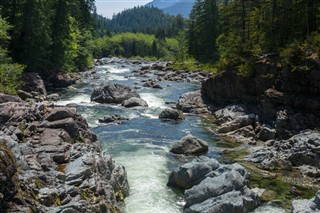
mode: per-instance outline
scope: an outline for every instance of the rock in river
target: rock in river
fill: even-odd
[[[128,86],[119,84],[107,83],[107,84],[100,87],[95,88],[92,94],[91,95],[91,101],[94,101],[100,103],[110,103],[119,104],[126,100],[127,100],[133,97],[137,97],[139,98],[140,96]]]
[[[174,109],[172,109],[169,108],[164,110],[160,113],[159,118],[165,120],[181,120],[185,119],[185,118],[182,111]]]
[[[178,168],[170,174],[168,185],[185,189],[185,195],[186,203],[184,207],[184,213],[209,213],[213,212],[226,213],[244,213],[249,212],[258,206],[259,202],[257,195],[247,187],[248,180],[249,176],[247,171],[239,164],[224,165],[219,163],[217,160],[202,156],[193,160],[192,162],[185,164]]]
[[[140,98],[136,97],[133,97],[129,99],[124,101],[123,103],[122,101],[122,106],[127,107],[125,108],[136,107],[140,106],[143,107],[148,107],[148,105],[146,101]]]
[[[182,140],[174,144],[170,151],[171,152],[175,154],[195,155],[200,155],[206,153],[208,150],[208,146],[207,142],[206,142],[191,135],[187,135],[187,136],[181,139]]]

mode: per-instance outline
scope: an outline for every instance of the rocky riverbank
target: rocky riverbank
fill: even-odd
[[[129,189],[124,167],[117,165],[110,156],[102,152],[97,141],[97,137],[90,131],[84,118],[73,108],[55,107],[51,104],[45,102],[41,103],[27,103],[18,98],[0,94],[0,152],[1,156],[0,171],[1,184],[0,199],[0,210],[12,212],[120,212],[124,197],[128,195]]]

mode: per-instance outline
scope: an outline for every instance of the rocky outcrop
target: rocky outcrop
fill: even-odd
[[[160,113],[159,118],[163,120],[181,120],[185,119],[185,118],[182,111],[174,109],[167,108],[169,109],[165,109]]]
[[[148,107],[148,105],[146,101],[140,98],[136,97],[133,97],[129,99],[124,101],[121,105],[127,108],[136,107]]]
[[[253,75],[249,76],[238,75],[236,71],[227,71],[219,74],[203,82],[201,90],[202,94],[208,101],[216,106],[224,106],[231,103],[241,103],[247,106],[259,117],[259,121],[268,125],[276,130],[275,138],[280,139],[287,139],[305,129],[314,129],[320,126],[320,91],[319,87],[320,79],[320,74],[317,70],[309,71],[300,71],[292,72],[286,69],[280,70],[276,67],[276,63],[265,61],[256,64],[256,69]]]
[[[293,166],[302,166],[306,165],[320,169],[320,154],[318,150],[320,149],[320,133],[316,131],[307,131],[294,136],[288,140],[272,141],[264,148],[254,152],[249,156],[247,158],[248,161],[259,163],[266,169],[287,169]],[[303,168],[301,169],[306,172],[304,173],[310,176],[313,176],[314,172],[308,172]]]
[[[91,95],[91,101],[94,101],[100,103],[107,103],[120,104],[124,101],[134,97],[140,98],[140,96],[128,86],[119,84],[107,83],[107,84],[100,87],[95,88],[92,94]]]
[[[178,109],[186,113],[191,113],[200,114],[209,113],[208,108],[208,106],[204,103],[204,99],[202,96],[201,91],[194,91],[196,92],[192,92],[184,94],[180,97],[176,106],[177,108]]]
[[[247,186],[249,176],[247,171],[243,167],[238,164],[224,165],[213,159],[205,157],[200,157],[195,159],[191,162],[183,165],[171,173],[169,178],[168,185],[185,189],[185,195],[186,203],[184,207],[184,212],[189,213],[215,212],[228,213],[232,212],[236,213],[241,212],[245,213],[251,211],[258,206],[259,202],[257,196]]]
[[[110,155],[103,154],[99,147],[96,136],[90,131],[86,122],[82,116],[77,113],[76,109],[70,108],[53,108],[41,103],[7,102],[0,104],[0,176],[2,183],[0,194],[0,205],[2,210],[12,212],[120,212],[120,204],[128,193],[128,184],[124,167],[115,164]]]
[[[309,200],[305,199],[301,200],[294,200],[292,203],[292,213],[316,213],[320,212],[320,192],[317,192],[315,197]]]
[[[173,145],[173,147],[169,151],[175,154],[193,155],[197,155],[206,154],[204,153],[208,152],[208,143],[191,135],[187,135],[179,141]]]

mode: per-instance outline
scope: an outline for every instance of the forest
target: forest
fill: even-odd
[[[253,66],[262,57],[269,54],[279,56],[279,66],[288,67],[293,70],[310,70],[313,65],[312,61],[319,60],[320,42],[320,1],[313,0],[196,0],[188,20],[178,16],[171,16],[154,7],[138,7],[124,11],[116,15],[110,20],[98,15],[95,9],[94,0],[60,0],[56,1],[48,0],[39,1],[33,0],[9,0],[0,2],[0,41],[0,67],[1,91],[13,93],[22,72],[36,72],[43,76],[49,76],[59,72],[71,72],[84,70],[92,66],[93,57],[103,57],[111,55],[126,57],[148,57],[152,59],[174,60],[181,64],[187,63],[192,64],[204,63],[212,70],[219,72],[230,69],[236,69],[242,74],[250,74]]]

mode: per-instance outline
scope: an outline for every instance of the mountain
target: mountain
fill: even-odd
[[[145,5],[147,6],[156,7],[171,15],[176,15],[180,14],[181,15],[185,18],[188,18],[193,5],[195,1],[196,0],[153,0],[153,1]]]

